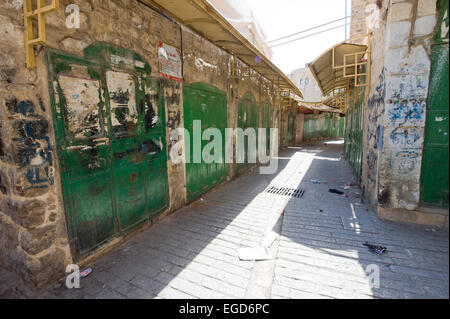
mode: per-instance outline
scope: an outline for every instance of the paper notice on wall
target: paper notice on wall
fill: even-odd
[[[99,134],[101,130],[99,119],[99,105],[100,101],[99,96],[99,91],[100,85],[97,79],[82,78],[71,75],[66,75],[62,74],[58,76],[58,81],[65,98],[64,112],[67,131],[71,133],[74,138],[85,138],[95,136]]]
[[[180,82],[182,81],[182,54],[180,50],[174,47],[161,42],[159,42],[158,54],[159,64],[160,76],[173,80]]]
[[[110,71],[106,71],[106,80],[110,99],[111,117],[111,121],[113,128],[116,133],[123,133],[129,131],[134,131],[137,127],[138,115],[136,106],[135,89],[135,84],[131,74],[126,72]]]

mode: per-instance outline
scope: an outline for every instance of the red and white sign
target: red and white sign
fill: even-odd
[[[182,82],[182,54],[180,50],[174,47],[161,42],[159,42],[158,49],[159,66],[160,76],[173,80],[180,82]]]

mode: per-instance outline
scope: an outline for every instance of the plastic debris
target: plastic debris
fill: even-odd
[[[332,193],[338,194],[340,195],[344,195],[344,192],[341,191],[336,189],[329,189],[329,192]]]
[[[346,185],[347,186],[344,186],[345,191],[346,190],[350,189],[350,186]]]
[[[387,248],[383,246],[372,244],[366,242],[362,244],[368,247],[369,251],[374,252],[380,255],[387,250]]]
[[[414,259],[413,254],[408,250],[410,249],[405,249],[411,259]]]
[[[270,233],[263,238],[262,245],[264,247],[269,248],[277,238],[278,238],[279,234],[273,231],[270,232]]]
[[[272,259],[272,257],[268,251],[269,250],[265,247],[252,247],[248,248],[241,248],[237,249],[238,255],[240,260],[252,260],[256,261],[261,260],[268,260]]]
[[[320,184],[320,181],[318,180],[314,180],[314,179],[310,181],[314,184]]]
[[[92,273],[92,268],[90,267],[86,269],[79,273],[79,274],[78,278],[80,279],[86,277],[90,274]]]

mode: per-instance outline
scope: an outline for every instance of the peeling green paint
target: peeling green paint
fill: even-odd
[[[49,79],[50,96],[53,112],[55,133],[61,170],[61,178],[71,246],[75,259],[79,259],[102,244],[125,232],[167,208],[169,200],[168,195],[167,160],[165,141],[164,97],[160,93],[158,78],[151,77],[150,65],[134,52],[100,43],[85,48],[85,57],[75,56],[51,50],[46,50],[46,56]]]

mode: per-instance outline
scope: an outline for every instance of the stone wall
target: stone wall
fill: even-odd
[[[366,31],[373,31],[371,47],[371,77],[367,104],[364,110],[362,185],[365,197],[378,211],[380,217],[413,222],[427,223],[426,218],[417,217],[420,200],[420,180],[426,109],[428,93],[428,83],[431,65],[431,45],[437,19],[436,0],[386,0],[377,2],[373,13],[371,8],[366,10],[374,22],[371,28],[367,27]],[[359,27],[355,27],[354,33],[362,32]],[[361,6],[360,1],[355,2]]]
[[[300,68],[293,71],[288,74],[288,76],[293,83],[300,89],[303,95],[303,100],[311,102],[320,102],[322,99],[322,93],[313,75],[308,67]]]
[[[382,207],[403,208],[410,210],[418,208],[420,197],[420,177],[424,136],[425,116],[428,91],[428,83],[431,66],[431,42],[437,18],[436,14],[435,0],[419,0],[418,5],[415,9],[413,1],[397,1],[391,4],[387,29],[389,30],[386,40],[385,67],[385,104],[383,146],[383,159],[380,169],[379,202]]]
[[[386,0],[351,0],[351,9],[350,30],[349,36],[352,38],[363,36],[368,33],[369,30],[373,30],[379,26],[380,19],[379,11]]]
[[[361,185],[365,196],[372,206],[376,208],[378,201],[378,196],[377,192],[378,186],[378,181],[379,159],[383,145],[383,121],[385,110],[385,68],[384,64],[385,56],[385,46],[386,28],[389,0],[384,0],[380,8],[377,7],[377,27],[372,30],[364,29],[364,34],[371,30],[373,33],[371,48],[371,71],[370,86],[368,89],[368,100],[364,112],[363,139],[363,157],[362,164]],[[361,12],[365,12],[365,8],[361,8]]]
[[[261,107],[261,101],[270,101],[274,107],[275,128],[279,121],[279,102],[274,85],[263,78],[254,70],[193,32],[135,0],[61,0],[59,10],[45,15],[47,41],[45,46],[37,46],[35,50],[36,69],[25,68],[25,56],[23,14],[22,1],[7,0],[0,3],[0,114],[0,266],[15,270],[25,281],[38,285],[54,280],[64,273],[65,265],[73,262],[69,242],[61,183],[61,173],[57,156],[44,52],[44,48],[52,48],[82,57],[84,48],[94,43],[101,42],[131,50],[143,57],[151,65],[152,75],[158,75],[158,46],[159,40],[182,50],[184,83],[204,82],[214,86],[226,93],[228,100],[228,127],[237,127],[237,100],[250,91]],[[183,111],[183,83],[160,78],[160,86],[164,93],[165,99],[167,153],[170,154],[171,147],[183,137],[174,133],[176,128],[184,126]],[[185,205],[186,201],[185,167],[182,163],[176,164],[168,159],[168,170],[170,207],[159,218]],[[73,2],[80,7],[80,29],[68,29],[65,25],[66,15],[65,7]],[[229,179],[236,174],[235,163],[229,166]]]

